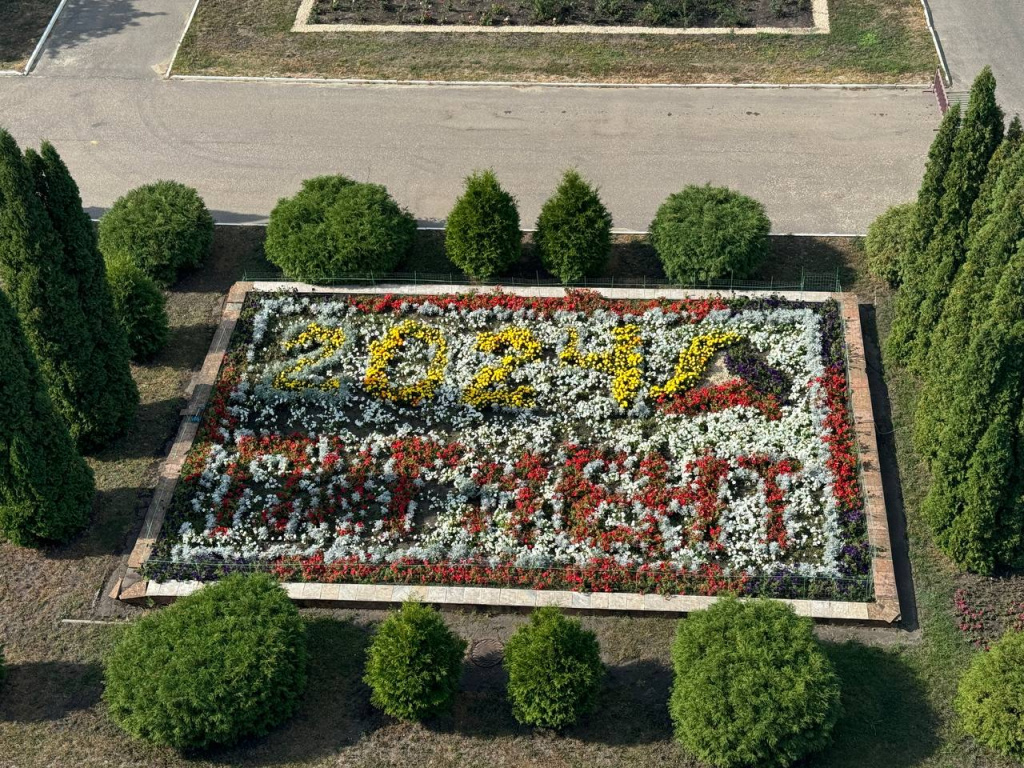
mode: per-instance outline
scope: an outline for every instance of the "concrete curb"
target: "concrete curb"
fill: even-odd
[[[830,32],[828,0],[813,0],[812,11],[812,25],[808,27],[663,27],[579,25],[523,25],[515,26],[400,24],[326,24],[310,22],[316,0],[301,0],[291,31],[297,33],[383,33],[528,34],[570,34],[692,36],[732,35],[745,36],[764,34],[769,35],[793,35],[804,36],[826,34]]]
[[[928,0],[921,0],[925,15],[927,25],[933,41],[945,81],[945,85],[949,88],[952,84],[952,78],[940,40],[936,29],[934,25],[934,20]]]
[[[843,91],[872,90],[931,90],[931,84],[926,82],[912,83],[643,83],[587,82],[505,81],[463,81],[339,78],[265,76],[192,75],[172,74],[168,78],[172,80],[198,82],[262,82],[315,85],[350,86],[459,87],[569,88],[638,89],[646,88],[677,89],[756,89],[761,90],[810,89]]]
[[[188,32],[192,24],[199,5],[200,0],[194,0],[191,10],[180,36],[179,37],[166,71],[163,77],[167,79],[171,77],[171,72],[184,39]]]
[[[110,597],[137,604],[167,603],[201,589],[202,583],[194,581],[169,581],[160,583],[142,578],[139,570],[151,554],[179,479],[181,468],[198,432],[199,420],[213,389],[247,293],[285,288],[307,293],[440,294],[456,292],[465,286],[435,286],[428,290],[419,285],[368,286],[356,288],[332,287],[327,288],[294,283],[236,282],[224,300],[221,320],[201,370],[195,376],[174,444],[160,469],[158,483],[141,531],[128,559],[126,571],[114,586]],[[849,356],[848,375],[858,447],[875,592],[874,603],[783,599],[799,614],[826,621],[891,624],[900,619],[886,510],[874,432],[874,423],[857,297],[847,293],[818,293],[816,299],[834,298],[841,303],[845,338]],[[716,597],[627,593],[584,593],[567,591],[382,584],[330,584],[310,582],[282,584],[292,599],[309,607],[360,606],[394,603],[414,599],[441,605],[518,609],[552,604],[572,610],[620,611],[662,614],[682,614],[706,608],[716,601]],[[789,298],[804,298],[803,292],[786,292],[661,289],[603,289],[597,290],[606,297],[620,299],[705,297],[711,295],[779,295]],[[562,288],[505,288],[512,293],[529,296],[564,295]]]
[[[27,63],[24,72],[26,76],[30,74],[35,65],[50,34],[66,4],[68,0],[61,0],[50,20]]]

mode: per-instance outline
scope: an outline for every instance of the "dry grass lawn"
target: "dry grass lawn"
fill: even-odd
[[[0,70],[22,70],[29,58],[60,0],[1,0],[0,5]]]
[[[290,33],[300,0],[202,0],[173,69],[179,74],[406,79],[533,81],[567,81],[713,83],[752,82],[777,83],[919,83],[928,82],[938,63],[919,0],[831,0],[831,34],[824,36],[645,36],[428,33]]]
[[[203,358],[213,332],[216,313],[227,287],[244,273],[267,269],[260,255],[261,229],[219,228],[213,258],[199,273],[186,277],[168,296],[173,328],[171,345],[155,363],[134,370],[144,397],[138,425],[132,434],[93,461],[100,490],[94,523],[82,539],[65,548],[36,553],[0,543],[0,643],[6,644],[8,679],[0,689],[0,768],[123,766],[299,766],[560,768],[574,766],[698,767],[674,745],[665,705],[671,681],[668,651],[675,625],[671,619],[617,616],[582,618],[598,634],[608,671],[608,685],[595,714],[562,735],[532,731],[515,724],[505,698],[501,667],[483,669],[468,662],[453,714],[422,725],[397,724],[373,710],[361,679],[365,645],[382,611],[306,611],[314,672],[300,712],[289,724],[265,738],[227,751],[185,756],[133,742],[108,720],[102,700],[102,658],[119,631],[117,626],[61,623],[63,619],[129,621],[141,612],[109,601],[104,592],[139,528],[158,463],[173,434],[185,386]],[[972,650],[955,632],[948,598],[953,580],[911,516],[924,633],[825,626],[818,628],[844,682],[844,713],[831,748],[806,764],[808,768],[1002,767],[1002,762],[980,751],[954,729],[949,706],[950,691]],[[863,256],[858,243],[788,239],[776,240],[775,276],[837,268],[865,299],[880,291],[879,303],[887,304],[885,291],[863,276]],[[469,640],[506,639],[525,616],[489,610],[445,613],[453,628]],[[634,247],[635,263],[623,258],[619,274],[645,263],[643,248]],[[907,490],[908,502],[916,503],[917,484]],[[881,449],[892,460],[891,438]],[[903,471],[912,468],[901,453]]]

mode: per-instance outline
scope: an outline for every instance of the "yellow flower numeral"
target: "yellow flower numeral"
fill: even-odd
[[[446,339],[440,330],[415,320],[407,320],[398,325],[391,327],[383,337],[369,344],[369,361],[364,380],[364,389],[379,398],[394,402],[416,405],[423,400],[432,398],[443,379],[448,360]],[[387,370],[399,349],[404,346],[406,337],[418,339],[434,349],[434,353],[423,378],[411,384],[396,387],[390,384]]]
[[[323,390],[337,390],[341,382],[335,378],[327,378],[319,383],[307,380],[296,378],[306,368],[326,360],[336,353],[345,341],[346,337],[344,331],[340,328],[326,327],[314,322],[295,338],[284,344],[284,349],[289,352],[297,348],[303,348],[313,344],[321,344],[321,354],[317,356],[303,356],[275,376],[273,384],[275,388],[285,390],[300,390],[316,387]]]
[[[694,385],[701,378],[714,355],[723,348],[740,340],[740,336],[734,333],[720,332],[698,336],[692,339],[687,349],[681,351],[672,377],[662,386],[651,387],[650,396],[670,395],[685,391]]]
[[[530,330],[520,327],[511,327],[498,332],[481,332],[477,337],[476,350],[493,354],[503,350],[510,350],[510,354],[503,355],[499,365],[483,367],[475,376],[472,382],[463,393],[463,401],[478,408],[490,405],[503,405],[517,407],[532,407],[535,402],[535,388],[527,385],[510,388],[497,388],[504,384],[514,369],[538,358],[542,347]]]
[[[612,376],[611,394],[621,408],[628,408],[642,386],[642,369],[643,357],[641,353],[642,341],[638,326],[633,324],[612,328],[613,345],[611,350],[603,352],[594,352],[583,354],[579,351],[579,331],[574,328],[568,329],[569,339],[568,343],[560,355],[563,364],[597,370]]]

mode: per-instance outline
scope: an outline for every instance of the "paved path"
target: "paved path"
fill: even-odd
[[[463,178],[474,169],[494,167],[503,183],[519,198],[524,226],[530,226],[564,169],[573,165],[599,184],[617,227],[645,230],[661,200],[687,183],[712,183],[732,186],[765,202],[776,232],[860,232],[889,205],[914,196],[938,115],[932,94],[919,91],[588,89],[484,87],[363,87],[247,82],[161,81],[191,6],[191,0],[70,0],[34,73],[29,78],[0,78],[0,115],[19,142],[30,146],[47,137],[58,147],[80,184],[86,205],[98,214],[132,186],[168,177],[196,186],[220,221],[263,221],[279,197],[292,194],[306,177],[335,172],[383,184],[424,222],[442,221],[459,193]]]
[[[101,209],[136,184],[170,177],[197,187],[221,221],[262,221],[280,196],[292,194],[305,177],[338,172],[387,185],[399,201],[423,220],[442,220],[458,194],[463,177],[474,169],[492,166],[521,203],[524,224],[530,224],[564,168],[574,165],[600,185],[617,227],[644,230],[663,198],[686,184],[710,182],[735,187],[765,202],[777,232],[860,232],[887,206],[914,196],[938,114],[932,94],[915,91],[766,91],[730,90],[348,87],[287,84],[55,78],[40,73],[37,77],[0,79],[0,110],[9,129],[23,145],[49,138],[60,150],[78,180],[87,206]]]
[[[68,0],[34,70],[35,75],[48,77],[91,78],[138,78],[155,79],[165,73],[191,9],[191,0]]]
[[[1024,6],[1024,0],[929,0],[938,34],[951,72],[954,90],[968,91],[974,78],[986,64],[990,64],[997,78],[999,100],[1008,114],[1020,113],[1024,116]]]

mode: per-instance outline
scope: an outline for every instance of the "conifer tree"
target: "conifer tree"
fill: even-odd
[[[1024,400],[1024,243],[1020,243],[1001,275],[994,296],[963,357],[963,373],[948,405],[948,416],[938,442],[938,452],[932,464],[934,481],[922,508],[935,529],[937,542],[958,565],[979,573],[991,573],[1001,566],[1010,565],[1020,559],[1022,526],[1021,473],[1021,425]]]
[[[990,184],[992,189],[990,206],[992,211],[971,238],[967,259],[955,279],[933,337],[924,374],[924,384],[914,416],[915,443],[920,453],[929,461],[935,455],[947,412],[946,406],[961,385],[960,379],[966,372],[962,363],[973,331],[991,301],[1002,272],[1024,234],[1024,147],[1018,146],[1012,156],[1000,164],[1000,171],[995,182]]]
[[[965,258],[971,215],[980,192],[993,155],[1003,139],[1004,129],[1003,114],[995,99],[995,78],[987,66],[974,82],[968,107],[963,123],[954,143],[954,152],[945,178],[940,220],[924,254],[924,262],[927,272],[924,279],[925,288],[910,342],[912,346],[912,363],[916,369],[923,370],[932,336],[951,286]]]
[[[39,154],[30,149],[25,152],[25,159],[34,181],[36,191],[63,246],[64,257],[62,267],[65,274],[77,283],[77,298],[93,345],[89,363],[82,372],[90,378],[86,383],[87,401],[78,403],[79,408],[91,415],[91,427],[80,441],[90,448],[101,447],[126,431],[133,421],[139,397],[129,366],[130,352],[125,332],[116,317],[103,258],[99,251],[96,230],[83,207],[78,187],[54,147],[45,141]]]
[[[16,310],[49,392],[53,406],[66,423],[73,439],[80,447],[91,448],[101,443],[110,426],[104,421],[108,415],[98,408],[106,382],[94,358],[95,348],[80,301],[76,277],[66,269],[64,248],[36,191],[32,176],[19,148],[9,133],[0,129],[0,277]]]
[[[946,113],[930,148],[924,178],[918,194],[916,210],[916,233],[913,246],[904,258],[903,281],[895,300],[895,316],[892,328],[886,343],[886,352],[897,360],[905,359],[915,324],[916,314],[924,295],[926,267],[923,256],[940,216],[943,183],[953,152],[954,143],[960,129],[961,121],[960,105],[954,103]]]
[[[54,411],[34,358],[17,316],[6,295],[0,290],[0,535],[18,545],[37,545],[49,542],[65,542],[82,529],[88,521],[94,492],[93,472],[75,450],[64,422]]]

